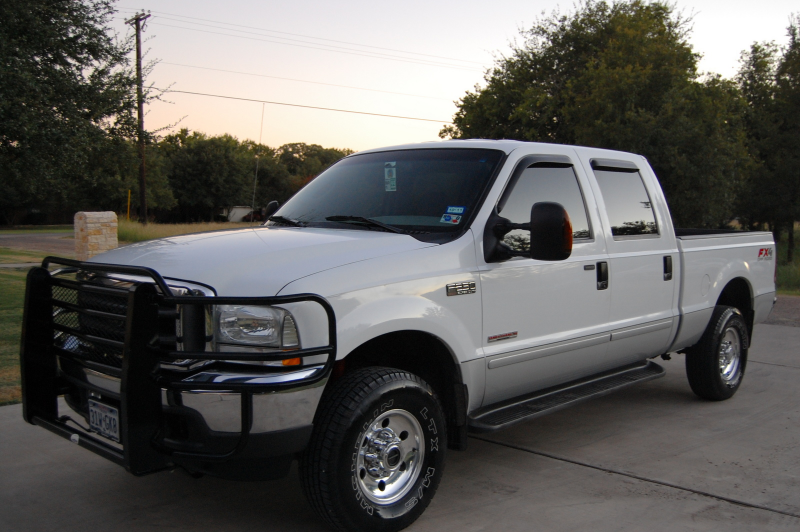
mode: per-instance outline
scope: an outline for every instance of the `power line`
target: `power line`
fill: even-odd
[[[306,35],[287,32],[224,22],[163,12],[155,11],[153,12],[163,15],[177,17],[184,19],[196,20],[229,26],[239,27],[272,33],[275,33],[318,40],[363,47],[379,49],[412,55],[416,55],[476,64],[483,65],[482,62],[429,54],[408,51],[349,42]],[[134,11],[129,9],[121,9],[124,11]]]
[[[212,24],[204,24],[180,19],[161,16],[160,19],[181,23],[186,23],[209,28],[246,34],[272,38],[279,39],[286,41],[296,42],[308,45],[325,46],[325,49],[340,50],[361,53],[366,52],[379,55],[376,56],[397,59],[408,59],[424,61],[439,65],[444,64],[439,62],[432,62],[426,59],[396,56],[379,52],[372,52],[368,50],[362,50],[316,42],[310,42],[306,40],[294,39],[286,37],[267,35],[260,33],[235,29],[223,27]],[[453,66],[470,68],[466,65],[453,65]]]
[[[402,116],[357,111],[322,107],[261,100],[221,95],[169,89],[160,89],[153,87],[158,90],[169,93],[177,93],[227,99],[260,103],[303,108],[338,112],[355,114],[373,116],[402,119],[441,123],[449,123],[451,120],[439,120],[423,118]]]
[[[190,65],[161,61],[159,64],[214,71],[228,73],[252,76],[306,83],[358,90],[406,96],[446,101],[451,101],[451,99],[438,97],[390,91],[360,87],[336,84],[291,78],[273,76],[248,72],[234,71],[209,67]]]
[[[156,22],[151,23],[160,26],[218,35],[226,36],[243,39],[280,44],[285,45],[325,51],[336,53],[359,56],[416,64],[474,72],[479,71],[478,69],[445,64],[441,63],[427,62],[418,60],[397,58],[390,56],[383,56],[365,53],[337,50],[329,48],[322,48],[318,46],[312,46],[258,38],[211,31],[172,25]]]

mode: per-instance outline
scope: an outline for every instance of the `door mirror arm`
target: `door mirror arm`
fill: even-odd
[[[514,224],[509,220],[500,216],[494,211],[493,211],[485,227],[484,234],[484,258],[487,263],[502,262],[510,259],[516,256],[527,256],[527,253],[516,251],[502,240],[516,225],[528,225],[526,224]]]

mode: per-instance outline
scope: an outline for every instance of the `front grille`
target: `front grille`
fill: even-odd
[[[69,352],[79,358],[121,370],[123,357],[127,308],[127,291],[85,283],[72,283],[68,286],[53,286],[54,341],[56,346]]]

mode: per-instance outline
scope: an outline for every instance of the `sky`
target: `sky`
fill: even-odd
[[[451,119],[457,108],[454,102],[483,82],[484,73],[535,20],[556,10],[565,13],[575,10],[572,2],[548,0],[427,0],[382,1],[370,0],[329,1],[177,0],[119,0],[111,27],[123,36],[129,28],[124,21],[139,10],[152,12],[144,33],[145,61],[158,60],[146,82],[174,90],[146,107],[145,128],[166,134],[181,128],[217,135],[226,133],[275,147],[295,141],[358,150],[408,143],[439,140],[438,133]],[[786,42],[786,30],[791,12],[800,12],[797,2],[788,0],[678,0],[676,9],[692,19],[691,45],[702,57],[699,70],[734,77],[741,52],[757,41]],[[307,107],[354,111],[341,112]]]

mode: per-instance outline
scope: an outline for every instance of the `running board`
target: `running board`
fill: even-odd
[[[637,366],[572,383],[560,388],[550,389],[532,397],[527,395],[524,399],[503,403],[502,405],[479,410],[469,417],[468,425],[471,432],[489,432],[499,430],[536,417],[542,416],[595,397],[599,397],[634,384],[663,377],[666,371],[659,365],[653,362],[648,362],[642,366]]]

